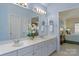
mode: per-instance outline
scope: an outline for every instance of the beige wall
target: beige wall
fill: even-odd
[[[71,30],[71,32],[74,33],[75,31],[75,23],[79,23],[79,18],[70,18],[66,20],[66,28],[72,29]]]

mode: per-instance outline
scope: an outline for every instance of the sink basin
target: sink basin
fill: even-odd
[[[23,45],[23,43],[19,43],[15,44],[14,42],[13,47],[19,47]]]
[[[23,43],[19,40],[14,40],[13,45],[13,47],[18,47],[23,45]]]

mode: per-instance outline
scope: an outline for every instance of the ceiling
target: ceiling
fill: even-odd
[[[79,18],[79,8],[74,8],[76,9],[71,9],[66,11],[60,12],[59,15],[61,20],[66,20],[72,18],[72,19],[76,18],[74,19]]]

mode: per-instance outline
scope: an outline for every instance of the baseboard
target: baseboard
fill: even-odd
[[[79,42],[67,40],[65,40],[64,43],[76,44],[79,45]]]

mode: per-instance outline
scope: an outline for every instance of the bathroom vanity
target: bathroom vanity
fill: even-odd
[[[3,25],[2,24],[3,29],[0,34],[4,36],[0,36],[0,40],[7,41],[12,40],[12,41],[7,43],[1,44],[0,45],[0,55],[3,56],[47,56],[51,54],[52,53],[57,50],[58,44],[58,40],[57,36],[58,37],[56,33],[57,31],[56,32],[56,27],[57,27],[55,22],[54,21],[52,16],[48,14],[41,15],[36,13],[32,10],[29,9],[31,8],[24,8],[17,6],[19,5],[11,4],[3,4],[1,5],[6,7],[4,7],[5,9],[4,8],[5,12],[7,9],[8,13],[4,12],[3,13],[2,17],[1,15],[2,19],[2,20],[6,21],[2,23]],[[30,32],[32,32],[33,36],[32,34],[33,37],[35,33],[36,34],[33,40],[32,41],[29,37],[28,39],[28,33],[31,31],[28,29],[29,27],[29,25],[35,25],[33,24],[37,25],[34,27],[38,30],[35,30],[35,29]],[[14,40],[16,44],[19,42],[20,44],[19,46],[15,45],[14,44]],[[42,7],[42,6],[40,7],[44,9],[46,9]],[[20,43],[19,41],[16,40],[20,40]],[[39,8],[39,3],[38,6]]]
[[[0,55],[3,56],[47,56],[54,52],[55,50],[56,52],[56,45],[57,47],[56,42],[56,38],[57,40],[56,36],[53,36],[49,35],[42,38],[40,37],[38,37],[33,40],[28,39],[30,38],[21,38],[24,40],[20,41],[21,45],[17,47],[15,46],[13,46],[13,42],[11,43],[4,44],[0,45]]]

